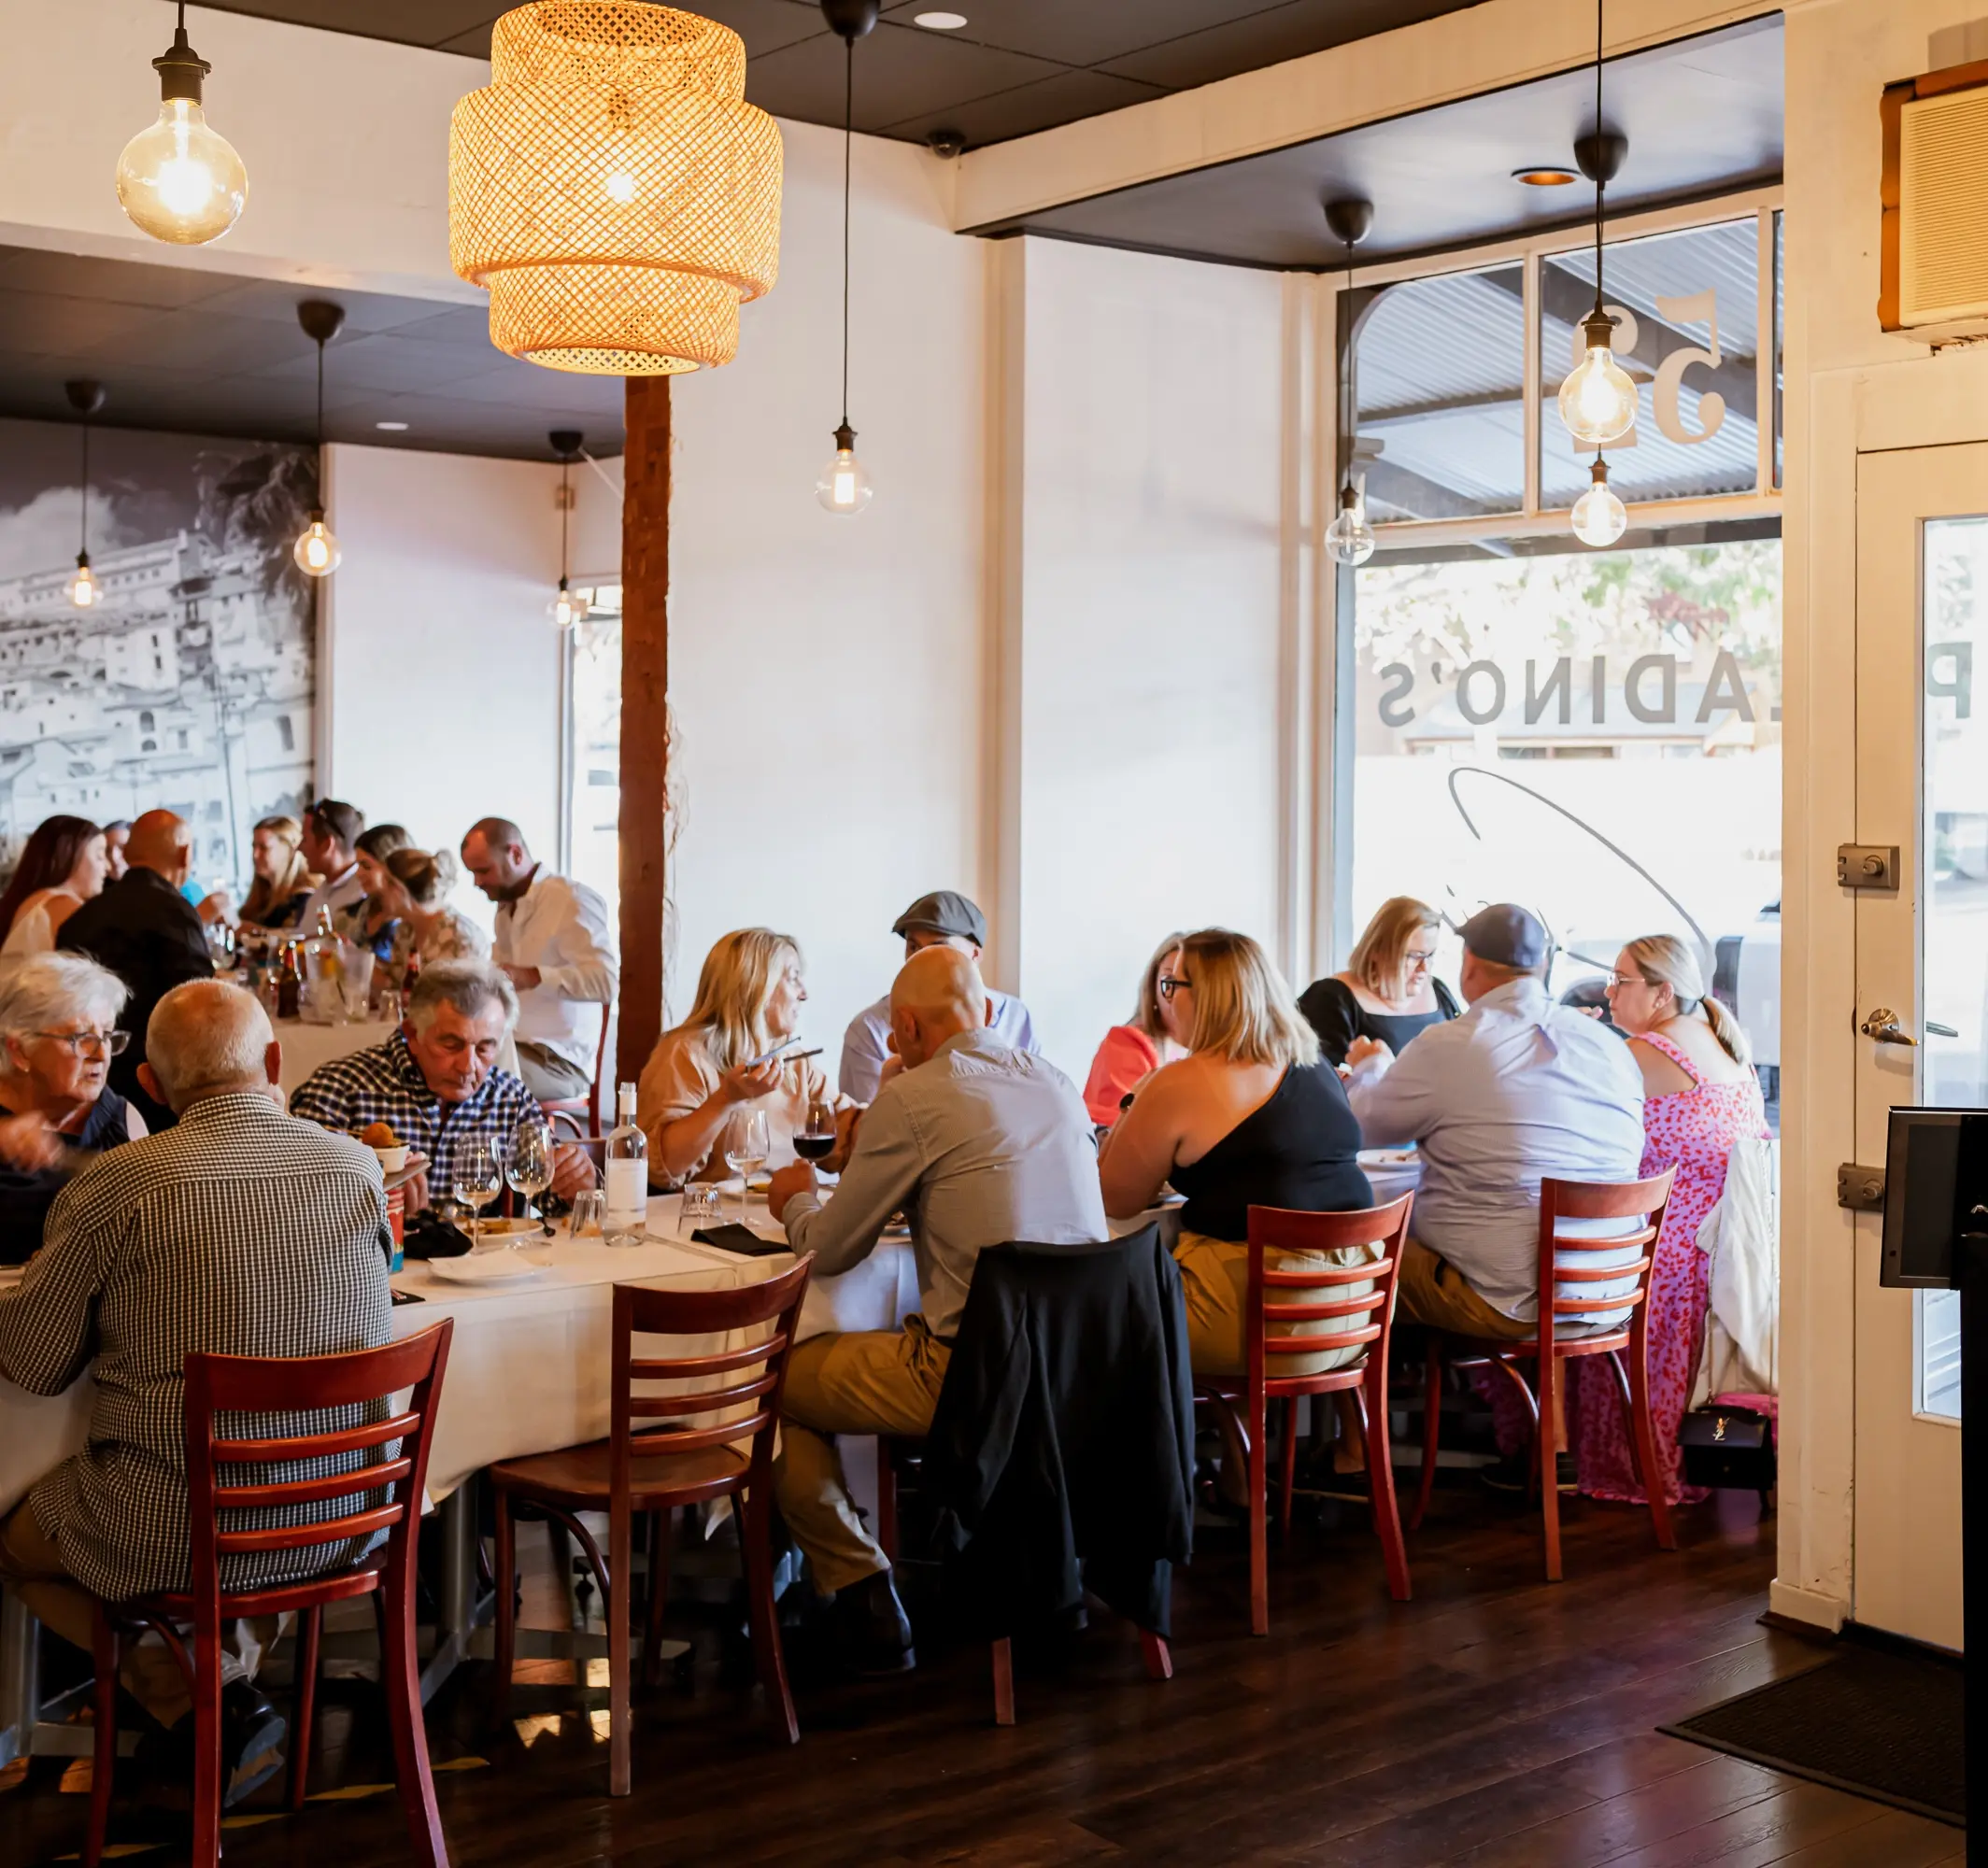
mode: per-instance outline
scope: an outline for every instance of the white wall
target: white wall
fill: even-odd
[[[1129,1015],[1142,969],[1156,941],[1172,929],[1226,923],[1278,946],[1280,803],[1285,782],[1277,727],[1282,664],[1280,470],[1287,393],[1282,372],[1283,281],[1275,275],[1033,239],[1025,243],[1027,329],[1023,425],[1018,872],[1019,980],[1045,1051],[1080,1082],[1104,1029]]]
[[[558,573],[559,529],[556,466],[340,445],[327,449],[328,517],[345,556],[325,585],[319,680],[320,716],[320,789],[358,805],[371,821],[402,821],[423,847],[456,846],[467,827],[484,814],[512,817],[548,859],[557,848],[560,648],[546,609]],[[487,920],[479,896],[465,888],[457,894],[461,906]]]
[[[780,283],[745,310],[738,361],[674,381],[670,682],[685,802],[672,890],[680,917],[670,1007],[681,1014],[710,941],[731,927],[766,923],[797,935],[810,960],[810,1033],[835,1055],[844,1024],[886,988],[900,958],[889,924],[925,889],[982,886],[982,247],[948,232],[932,181],[936,160],[908,146],[859,137],[855,145],[850,417],[877,490],[870,510],[851,520],[821,510],[813,490],[840,417],[841,136],[811,126],[785,124],[786,173]]]

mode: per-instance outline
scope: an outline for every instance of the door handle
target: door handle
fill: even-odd
[[[1957,1038],[1961,1035],[1956,1028],[1928,1019],[1924,1026],[1926,1035],[1946,1038]]]
[[[1878,1042],[1917,1047],[1919,1040],[1902,1028],[1895,1012],[1890,1008],[1874,1008],[1859,1027],[1863,1033]]]

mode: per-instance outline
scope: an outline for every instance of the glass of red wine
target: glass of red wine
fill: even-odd
[[[837,1139],[834,1109],[826,1098],[819,1097],[810,1100],[803,1126],[791,1137],[796,1156],[813,1165],[824,1160],[833,1152]]]

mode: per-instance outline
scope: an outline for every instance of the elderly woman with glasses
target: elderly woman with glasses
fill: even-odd
[[[1436,911],[1416,899],[1397,896],[1381,904],[1356,945],[1343,971],[1314,983],[1299,998],[1299,1010],[1318,1036],[1324,1059],[1337,1068],[1383,1050],[1395,1055],[1426,1028],[1459,1015],[1460,1008],[1450,988],[1431,972],[1441,928]]]
[[[106,1083],[111,1057],[125,1048],[128,1035],[115,1028],[129,994],[120,978],[81,955],[56,952],[0,966],[0,1264],[23,1264],[40,1245],[46,1214],[66,1182],[99,1153],[147,1133],[142,1119]]]

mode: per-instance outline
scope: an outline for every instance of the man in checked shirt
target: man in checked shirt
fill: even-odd
[[[523,1123],[543,1120],[539,1105],[520,1080],[496,1067],[495,1056],[517,1019],[517,994],[504,971],[486,961],[465,959],[437,962],[424,969],[409,998],[405,1025],[382,1044],[325,1064],[296,1089],[289,1099],[291,1113],[353,1135],[376,1121],[391,1127],[397,1142],[426,1155],[439,1182],[446,1187],[453,1153],[462,1139],[493,1139],[508,1146]],[[592,1168],[583,1149],[568,1142],[555,1150],[553,1190],[563,1198],[592,1183]],[[418,1212],[431,1202],[426,1173],[406,1186],[407,1210]]]

